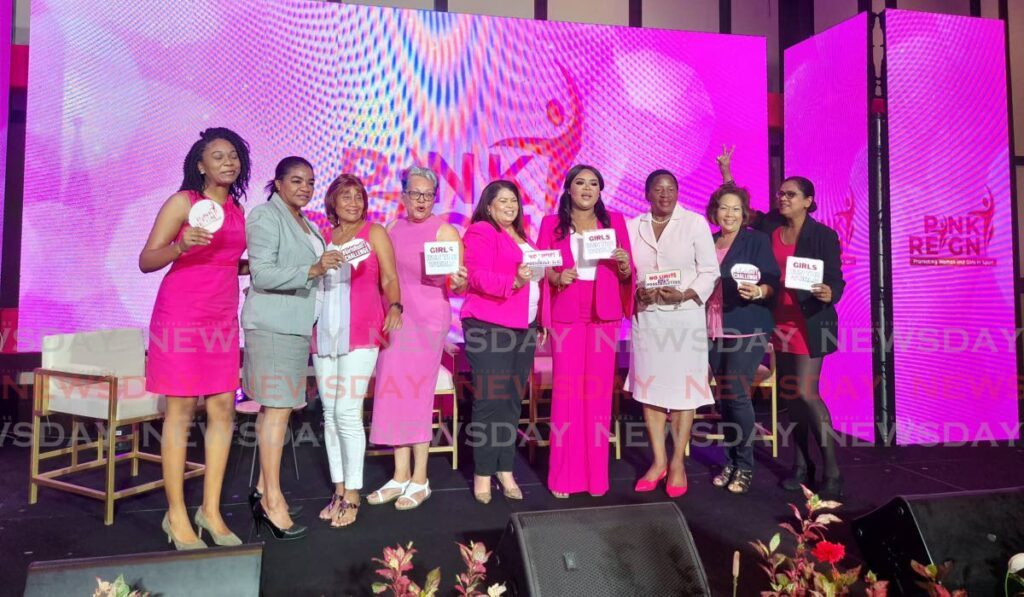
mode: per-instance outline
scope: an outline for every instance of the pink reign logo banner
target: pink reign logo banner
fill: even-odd
[[[1018,438],[1019,429],[1012,220],[1010,186],[1007,95],[1004,26],[1003,21],[895,10],[885,11],[888,78],[891,240],[892,252],[896,413],[898,442],[908,444]]]
[[[607,183],[602,195],[609,207],[633,216],[647,209],[642,183],[651,170],[667,167],[679,177],[681,203],[700,212],[720,180],[714,158],[724,142],[744,148],[735,176],[757,190],[768,185],[766,46],[764,38],[499,18],[291,0],[200,0],[170,3],[159,0],[33,0],[20,313],[24,348],[37,351],[41,334],[129,326],[146,327],[161,275],[140,275],[136,260],[161,203],[179,187],[183,157],[200,130],[212,126],[232,127],[252,144],[253,180],[246,208],[265,200],[259,189],[286,155],[304,155],[315,165],[319,189],[308,211],[324,227],[323,194],[330,180],[344,172],[358,173],[369,187],[371,219],[386,222],[399,214],[399,170],[413,164],[429,164],[441,177],[435,211],[460,228],[467,224],[478,194],[489,180],[508,177],[523,188],[528,229],[535,234],[542,216],[553,212],[565,170],[580,161],[598,167]]]
[[[785,51],[784,140],[785,176],[804,176],[814,182],[818,209],[811,216],[836,230],[841,245],[843,275],[847,285],[837,306],[839,351],[825,358],[820,385],[821,392],[830,409],[837,431],[869,441],[874,440],[874,385],[871,337],[871,289],[868,175],[868,69],[867,58],[868,28],[867,13],[862,13]]]

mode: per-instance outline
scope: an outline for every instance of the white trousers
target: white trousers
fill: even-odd
[[[347,354],[335,357],[312,355],[319,393],[323,404],[325,441],[332,483],[344,483],[346,490],[357,490],[363,488],[363,468],[366,446],[366,436],[362,418],[363,404],[368,388],[368,382],[373,374],[378,354],[378,348],[364,348],[353,350]]]

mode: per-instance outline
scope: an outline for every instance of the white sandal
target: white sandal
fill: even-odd
[[[401,483],[391,479],[386,484],[370,494],[367,498],[367,502],[372,505],[379,505],[391,502],[405,495],[408,487],[411,483],[411,480]],[[385,496],[384,491],[398,490],[398,492],[392,496]]]
[[[431,494],[429,480],[423,485],[410,482],[399,499],[404,498],[413,504],[405,507],[397,500],[395,507],[398,510],[410,510],[416,508],[429,498]],[[417,499],[412,495],[426,491],[422,499]]]

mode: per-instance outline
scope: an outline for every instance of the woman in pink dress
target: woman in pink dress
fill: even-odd
[[[615,369],[616,348],[622,319],[631,315],[635,285],[629,237],[623,215],[607,210],[600,196],[605,183],[596,168],[578,165],[570,169],[565,179],[557,213],[544,217],[541,223],[537,244],[541,250],[560,250],[562,257],[562,267],[548,268],[541,301],[543,327],[551,330],[553,359],[552,366],[551,442],[548,487],[556,498],[567,498],[568,494],[585,491],[595,496],[603,495],[609,488],[608,451]],[[615,230],[616,247],[610,259],[586,258],[582,234],[600,229]]]
[[[148,356],[146,364],[147,391],[167,396],[161,448],[163,476],[169,506],[161,527],[178,550],[206,547],[189,521],[183,495],[184,472],[189,430],[199,396],[206,399],[205,473],[203,503],[194,516],[197,527],[208,531],[216,545],[239,545],[242,541],[228,529],[220,513],[220,497],[233,429],[235,392],[239,384],[239,275],[248,275],[248,264],[240,259],[246,248],[244,212],[238,200],[246,194],[250,173],[249,146],[239,135],[225,128],[210,128],[202,132],[185,157],[182,187],[163,204],[138,262],[144,274],[172,266],[161,283],[151,318]],[[214,233],[187,225],[191,206],[206,199],[221,207],[225,216],[222,227]]]
[[[461,241],[457,229],[432,214],[437,188],[437,176],[431,170],[412,166],[402,177],[404,217],[394,222],[388,230],[393,242],[401,296],[404,302],[402,327],[391,332],[389,345],[381,351],[378,360],[370,439],[372,443],[394,446],[395,471],[392,479],[366,499],[373,506],[397,500],[395,506],[399,511],[415,508],[430,496],[427,468],[428,449],[432,434],[432,415],[435,389],[443,350],[451,322],[449,291],[461,293],[467,284],[465,267],[450,276],[429,276],[425,274],[424,243],[443,241],[460,242],[460,265],[462,254]],[[414,468],[410,468],[410,457],[414,457]]]

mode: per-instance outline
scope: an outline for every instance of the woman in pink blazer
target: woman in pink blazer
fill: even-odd
[[[521,411],[523,394],[532,369],[537,341],[537,318],[541,291],[529,267],[523,265],[524,254],[536,248],[524,231],[521,195],[517,186],[509,181],[497,180],[485,186],[473,215],[471,224],[463,237],[468,288],[461,312],[467,357],[472,369],[474,397],[472,422],[467,429],[474,452],[474,497],[483,504],[491,501],[491,476],[497,475],[506,498],[520,500],[524,497],[513,476],[518,423]]]
[[[601,198],[604,182],[598,170],[590,166],[578,165],[570,169],[565,179],[557,213],[542,219],[538,240],[540,249],[561,251],[562,266],[548,269],[542,295],[542,325],[552,332],[553,375],[549,488],[556,497],[565,498],[571,493],[585,491],[597,497],[608,491],[608,445],[617,342],[622,318],[631,316],[635,283],[631,259],[630,242],[623,215],[607,211]],[[587,259],[583,253],[583,234],[602,229],[614,230],[617,247],[609,259]]]

